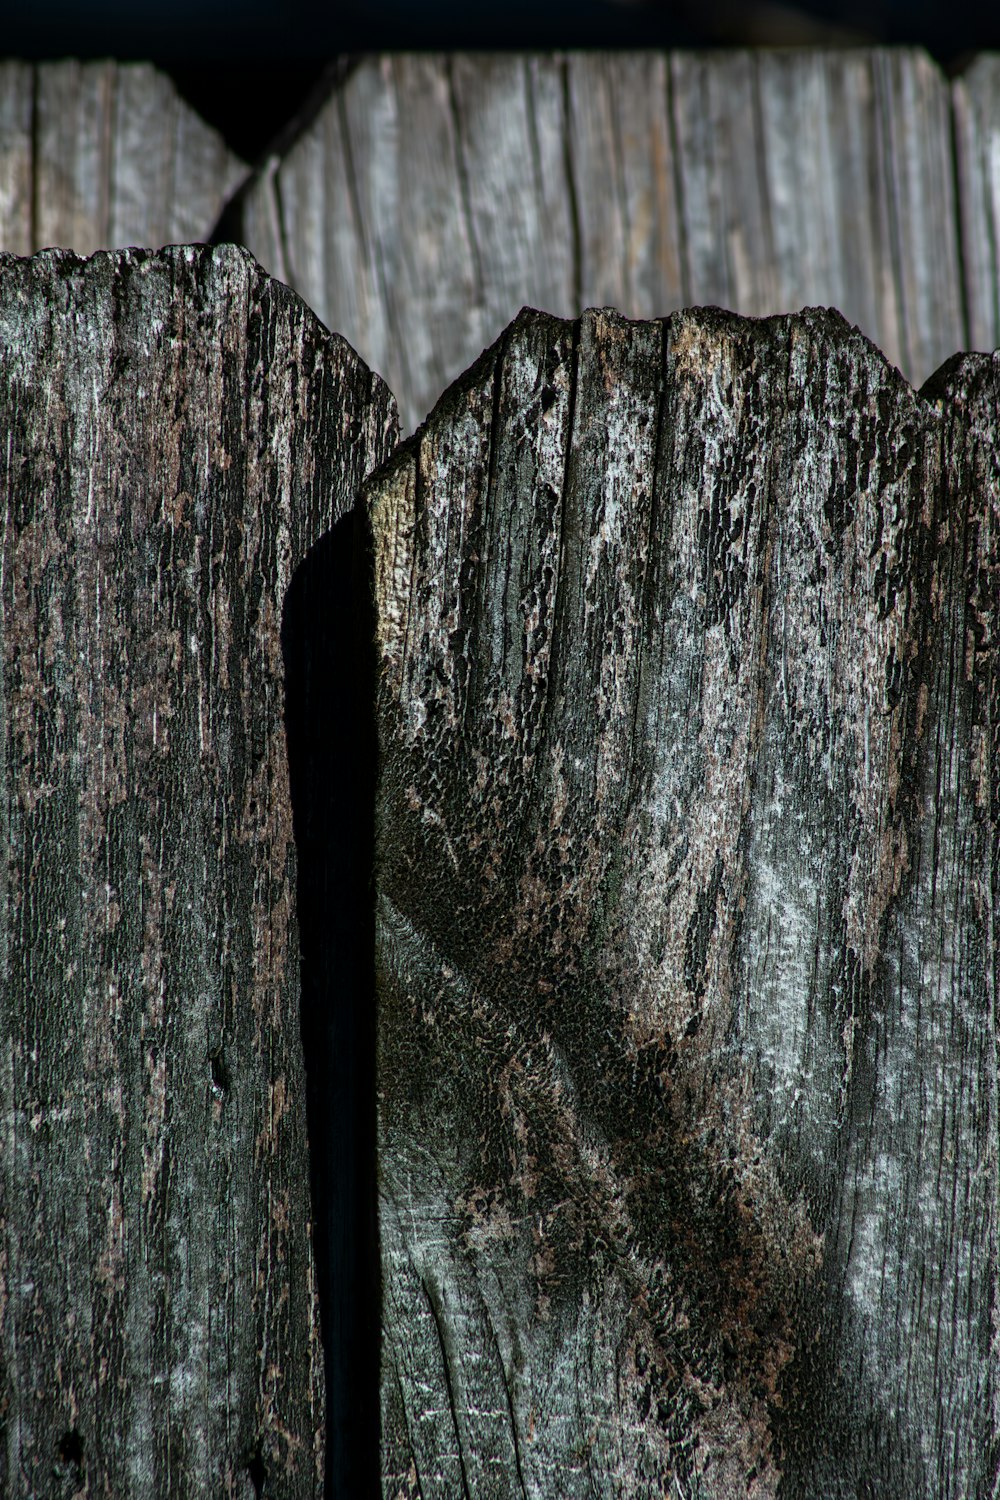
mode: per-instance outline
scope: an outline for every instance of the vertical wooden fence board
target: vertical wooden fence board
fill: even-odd
[[[838,227],[835,233],[838,260],[843,280],[837,283],[845,302],[845,314],[858,324],[898,366],[902,348],[902,319],[891,256],[885,248],[891,244],[886,178],[886,164],[876,145],[879,102],[875,73],[867,53],[845,53],[840,67],[822,67],[827,80],[828,116],[823,131],[829,138],[824,165],[829,164],[835,186],[832,209]],[[817,211],[816,174],[809,174],[813,185],[810,203]]]
[[[761,133],[768,195],[772,204],[773,250],[783,310],[794,310],[815,301],[816,288],[828,289],[822,300],[840,308],[878,341],[885,353],[901,348],[894,282],[884,249],[889,242],[886,201],[872,127],[876,116],[874,79],[868,55],[851,52],[832,59],[828,53],[763,53],[758,60]]]
[[[623,177],[620,110],[612,61],[603,57],[567,58],[565,66],[568,107],[565,122],[552,122],[565,134],[570,181],[575,202],[579,266],[575,298],[588,305],[629,307],[630,271],[629,221]],[[650,133],[645,142],[644,157],[649,153]]]
[[[957,359],[921,396],[935,403],[935,455],[925,454],[922,502],[911,545],[885,550],[875,579],[880,613],[892,593],[918,609],[917,628],[891,644],[882,711],[889,716],[889,821],[876,833],[886,852],[883,918],[867,934],[870,956],[848,950],[845,1092],[857,1096],[841,1130],[841,1210],[826,1242],[838,1274],[836,1294],[821,1321],[822,1360],[834,1379],[824,1391],[830,1421],[848,1422],[855,1390],[868,1388],[881,1409],[881,1429],[857,1429],[850,1467],[817,1451],[804,1469],[804,1493],[855,1494],[877,1472],[892,1474],[901,1493],[954,1496],[992,1493],[1000,1464],[999,1358],[994,1315],[998,1289],[997,1192],[996,882],[998,809],[995,589],[998,562],[996,467],[997,378],[995,360]],[[853,715],[868,779],[882,756],[872,736],[874,719]],[[892,717],[908,696],[900,758],[894,755]],[[900,447],[907,463],[917,456],[909,440]],[[889,1300],[896,1317],[872,1315]],[[860,1005],[868,972],[871,1001]],[[881,504],[885,518],[902,509]]]
[[[158,247],[165,244],[207,240],[226,200],[247,171],[216,131],[208,127],[178,95],[169,78],[145,64],[118,64],[116,75],[115,126],[111,172],[112,189],[108,230],[103,244],[109,248],[133,245]]]
[[[3,63],[0,95],[0,248],[19,255],[52,245],[81,253],[130,244],[149,246],[208,239],[227,200],[248,169],[177,94],[169,80],[147,64],[67,61],[35,65]]]
[[[440,56],[395,57],[382,74],[385,102],[373,111],[364,107],[364,94],[347,86],[344,115],[362,224],[379,272],[379,290],[385,301],[385,323],[395,342],[385,373],[393,390],[440,390],[442,371],[463,367],[483,345],[481,291],[471,235],[467,177],[460,161],[449,60]]]
[[[36,88],[36,155],[33,163],[37,212],[36,235],[40,247],[59,246],[86,255],[107,244],[106,233],[109,226],[110,173],[114,119],[114,91],[116,63],[71,61],[38,65]]]
[[[249,166],[230,149],[224,138],[204,121],[180,96],[172,101],[172,156],[170,166],[170,195],[161,211],[164,226],[161,236],[144,235],[140,242],[153,244],[205,242],[213,232],[227,202],[249,175]],[[124,65],[121,72],[131,78],[141,78],[145,70],[133,65]],[[140,239],[141,229],[138,220],[132,234]]]
[[[955,1497],[991,1493],[1000,1459],[1000,1359],[993,1322],[997,1291],[996,750],[996,369],[988,359],[963,362],[920,395],[838,316],[819,312],[752,323],[707,309],[638,325],[603,310],[572,324],[524,313],[369,484],[378,621],[380,770],[376,833],[380,1213],[383,1275],[383,1495],[616,1496]]]
[[[945,996],[949,979],[967,1028],[973,1064],[960,1079],[952,1071],[953,1093],[937,1100],[948,1137],[955,1134],[954,1115],[965,1110],[979,1147],[979,1171],[964,1199],[956,1193],[961,1253],[965,1257],[971,1286],[994,1311],[1000,1303],[1000,1225],[994,1189],[1000,1175],[1000,1141],[997,1130],[1000,1063],[996,1018],[1000,1015],[998,932],[1000,869],[995,831],[1000,824],[1000,678],[996,659],[1000,628],[1000,496],[998,492],[1000,368],[996,357],[956,359],[940,384],[947,417],[943,461],[948,483],[943,510],[951,568],[959,596],[952,603],[952,684],[958,756],[942,746],[938,762],[949,778],[945,815],[949,821],[955,901],[949,913],[945,888],[936,968],[945,971],[944,958],[955,958],[953,973],[942,973]],[[977,1421],[979,1441],[995,1476],[1000,1470],[1000,1342],[995,1311],[981,1346],[989,1348],[989,1380],[979,1378],[981,1351],[961,1348],[942,1310],[942,1322],[954,1357],[970,1359],[972,1396],[979,1401],[961,1416]],[[961,1279],[952,1275],[941,1293],[962,1296]],[[974,1075],[982,1071],[983,1087],[974,1086]],[[987,998],[986,1014],[977,1002],[984,992]],[[975,1472],[968,1473],[967,1485],[974,1488]]]
[[[366,181],[366,154],[375,142],[394,137],[395,117],[383,78],[375,88],[364,89],[375,80],[360,76],[356,123],[348,119],[345,96],[337,94],[321,118],[322,127],[298,141],[284,162],[277,162],[273,180],[275,196],[280,199],[280,223],[285,234],[285,252],[290,270],[317,298],[310,301],[330,327],[340,328],[352,344],[378,349],[380,373],[390,379],[390,350],[397,366],[408,354],[394,324],[390,326],[386,284],[394,269],[384,263],[375,233],[378,215],[372,213],[371,195],[387,194],[387,184]],[[354,128],[362,133],[356,142]]]
[[[323,1493],[323,1355],[318,1328],[305,1131],[293,840],[284,731],[282,610],[291,575],[314,540],[351,505],[362,478],[393,441],[393,400],[350,349],[239,249],[179,247],[154,255],[127,251],[82,262],[62,251],[0,262],[0,400],[3,404],[0,825],[0,964],[3,972],[0,1185],[0,1488],[5,1496],[317,1496]]]
[[[365,267],[357,256],[360,244],[344,154],[334,151],[328,153],[341,169],[339,180],[333,173],[325,180],[317,169],[318,159],[324,155],[322,138],[315,134],[302,143],[304,148],[296,160],[289,159],[281,176],[280,199],[278,189],[280,159],[272,157],[267,229],[279,242],[286,214],[304,227],[294,246],[281,244],[280,256],[288,255],[288,275],[295,285],[320,286],[326,278],[328,260],[344,242],[349,247],[347,260],[333,273],[344,286],[353,286],[359,309],[366,307],[372,298],[365,281]],[[339,133],[339,120],[333,112],[326,122],[332,132]],[[329,214],[327,210],[330,200],[340,205],[341,213]],[[338,327],[336,319],[328,318],[329,326]]]
[[[254,251],[255,258],[275,276],[298,289],[307,301],[306,284],[288,262],[281,227],[281,209],[276,189],[277,158],[271,156],[254,180],[254,193],[239,200],[243,242],[257,247]],[[317,314],[322,317],[322,309],[310,302]],[[305,247],[299,246],[299,257],[307,255]]]
[[[892,218],[892,257],[899,295],[902,331],[899,366],[914,385],[925,380],[956,351],[968,345],[962,301],[959,220],[949,89],[938,68],[925,53],[888,49],[874,54],[885,134],[882,155]]]
[[[691,303],[720,304],[754,316],[790,311],[811,303],[834,305],[868,334],[912,381],[921,381],[965,342],[948,90],[938,70],[921,52],[674,54],[672,65],[675,128],[678,139]]]
[[[28,254],[34,248],[31,241],[32,215],[31,137],[32,127],[33,72],[29,65],[14,61],[0,62],[0,246],[16,254]]]
[[[968,70],[953,82],[952,89],[960,203],[963,262],[969,321],[968,338],[971,349],[989,352],[1000,345],[1000,285],[998,245],[1000,241],[1000,56],[992,54],[978,57]]]
[[[832,149],[828,67],[822,53],[764,53],[757,58],[757,94],[765,188],[771,208],[771,255],[777,284],[796,310],[810,302],[809,293],[815,285],[843,286],[845,280],[841,260],[844,239],[836,187],[838,158],[848,150],[848,139],[838,140],[838,150]]]
[[[752,314],[779,310],[772,305],[778,293],[766,205],[766,184],[761,177],[763,151],[759,142],[760,125],[755,95],[755,61],[752,54],[675,53],[671,57],[671,92],[683,217],[683,251],[687,267],[686,290],[691,305],[719,305]]]
[[[109,174],[114,196],[108,207],[108,232],[102,246],[109,248],[138,245],[161,246],[167,238],[166,211],[174,196],[173,167],[178,99],[170,81],[150,66],[136,65],[116,68],[115,115]],[[183,238],[198,238],[197,233]]]

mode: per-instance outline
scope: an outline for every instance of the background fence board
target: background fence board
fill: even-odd
[[[442,391],[525,303],[570,317],[588,305],[612,305],[631,317],[657,317],[678,306],[718,304],[754,316],[834,304],[919,385],[949,354],[967,345],[950,86],[925,53],[876,49],[864,51],[372,57],[359,62],[300,136],[241,197],[238,236],[356,346],[399,394],[405,428],[416,426]],[[959,140],[982,153],[989,86],[974,85],[968,129]],[[977,330],[993,293],[982,275],[969,281]]]
[[[12,61],[0,63],[0,249],[24,256],[49,245],[88,255],[98,249],[134,245],[152,247],[207,239],[227,199],[248,169],[181,98],[165,74],[143,63],[67,61],[33,65]]]
[[[394,441],[392,398],[349,349],[242,250],[181,247],[155,254],[99,254],[85,263],[62,251],[0,262],[0,780],[0,1491],[6,1496],[318,1496],[324,1489],[323,1351],[317,1318],[303,1069],[297,876],[285,728],[283,614],[292,575],[313,542],[350,507],[363,477]]]

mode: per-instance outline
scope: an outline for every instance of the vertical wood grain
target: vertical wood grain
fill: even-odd
[[[147,63],[63,61],[42,64],[4,63],[0,75],[0,250],[23,255],[51,245],[87,255],[98,249],[208,240],[227,200],[249,170],[179,96],[168,78]]]
[[[405,428],[414,429],[438,396],[525,303],[566,317],[592,305],[611,305],[630,316],[660,316],[683,305],[719,305],[754,316],[832,304],[860,328],[917,384],[966,341],[949,84],[919,50],[873,50],[374,57],[361,59],[278,162],[252,183],[242,203],[242,238],[267,267],[289,279],[332,327],[338,327],[399,393]]]
[[[368,485],[378,621],[380,766],[376,839],[380,1212],[383,1278],[383,1495],[400,1497],[601,1495],[955,1497],[993,1493],[998,1463],[996,922],[996,367],[980,356],[954,362],[925,393],[915,393],[872,345],[833,312],[748,321],[708,308],[634,324],[605,309],[572,324],[525,312]]]
[[[3,405],[0,678],[0,964],[2,968],[0,1208],[0,1489],[8,1496],[316,1496],[323,1493],[324,1402],[305,1131],[295,856],[284,730],[282,614],[290,579],[315,539],[352,505],[360,481],[393,441],[392,398],[349,349],[241,250],[179,247],[158,254],[102,253],[85,262],[63,252],[0,261],[0,401]]]
[[[1000,56],[986,55],[978,57],[952,85],[955,140],[960,197],[963,264],[969,323],[969,348],[989,353],[1000,344],[1000,277],[998,273],[998,245],[1000,241]]]

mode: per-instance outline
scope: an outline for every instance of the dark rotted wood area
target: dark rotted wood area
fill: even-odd
[[[992,1495],[998,1468],[996,919],[998,850],[997,361],[984,355],[954,360],[919,394],[839,315],[814,311],[756,322],[708,309],[637,324],[600,310],[572,323],[525,311],[368,486],[377,613],[379,771],[376,840],[383,1493],[387,1500],[584,1497],[964,1497]]]

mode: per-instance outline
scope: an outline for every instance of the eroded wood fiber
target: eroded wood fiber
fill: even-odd
[[[9,1497],[318,1496],[324,1492],[323,1356],[318,1327],[305,1134],[293,837],[283,719],[282,610],[291,575],[314,540],[351,505],[363,476],[392,446],[395,416],[388,390],[285,288],[271,281],[243,250],[179,247],[159,253],[102,253],[85,262],[63,252],[0,261],[0,473],[4,500],[0,582],[0,961],[3,977],[0,1065],[0,1492]]]
[[[991,1496],[998,1472],[996,891],[998,809],[996,643],[997,363],[968,356],[920,395],[839,315],[815,311],[755,323],[705,309],[642,324],[599,310],[572,324],[526,310],[368,487],[378,619],[380,772],[376,831],[380,1212],[383,1282],[383,1493],[387,1500],[499,1497],[927,1497]]]
[[[282,156],[269,161],[242,197],[240,236],[268,268],[289,282],[384,375],[400,399],[404,428],[412,430],[437,398],[526,303],[568,317],[591,305],[613,305],[630,317],[653,318],[691,304],[716,304],[752,316],[796,311],[805,304],[833,305],[858,324],[911,380],[924,380],[955,350],[966,346],[949,86],[929,57],[913,48],[848,51],[383,56],[361,59]]]

